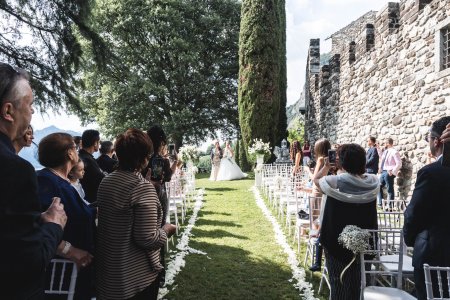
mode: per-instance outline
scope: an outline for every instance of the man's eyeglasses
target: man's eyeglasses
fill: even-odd
[[[427,134],[425,137],[425,141],[428,142],[432,139],[439,139],[439,137],[431,135],[432,134]]]

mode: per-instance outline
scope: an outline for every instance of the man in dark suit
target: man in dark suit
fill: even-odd
[[[102,171],[106,172],[107,174],[112,173],[114,169],[118,163],[118,161],[112,158],[113,154],[113,143],[110,141],[103,141],[102,143],[101,141],[100,151],[101,155],[96,159],[98,164]]]
[[[0,189],[1,193],[0,202],[0,256],[1,260],[0,275],[0,299],[41,299],[43,295],[43,279],[47,265],[54,256],[62,237],[64,227],[67,219],[63,207],[58,198],[54,198],[53,202],[46,212],[42,213],[37,193],[37,180],[33,165],[16,155],[12,141],[19,137],[23,136],[30,123],[33,112],[32,104],[33,100],[31,88],[28,81],[28,75],[22,70],[17,70],[6,64],[0,62]]]
[[[81,149],[79,151],[79,157],[83,160],[85,172],[84,177],[80,181],[85,192],[86,199],[89,203],[93,203],[97,201],[97,191],[100,184],[105,175],[94,158],[93,153],[99,151],[100,139],[100,134],[97,130],[93,130],[85,130],[82,135]]]
[[[442,165],[443,144],[440,137],[444,130],[446,125],[450,123],[450,116],[435,121],[426,137],[428,143],[432,154],[438,158],[437,161],[426,166],[419,170],[417,177],[414,191],[410,202],[404,214],[405,220],[403,231],[405,239],[405,243],[409,246],[414,246],[413,260],[415,283],[417,295],[417,299],[426,299],[426,294],[423,264],[426,263],[433,266],[450,266],[450,168]],[[444,278],[444,285],[446,285],[446,278]],[[450,297],[447,293],[446,297]]]
[[[378,172],[379,158],[378,152],[376,146],[376,141],[375,137],[371,136],[367,139],[367,143],[369,147],[366,153],[366,172],[370,174],[377,174]]]

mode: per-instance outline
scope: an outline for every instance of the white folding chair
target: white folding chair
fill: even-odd
[[[51,272],[50,276],[50,281],[49,286],[45,286],[45,294],[60,295],[67,295],[67,300],[72,300],[74,296],[77,276],[77,268],[75,263],[71,261],[63,259],[52,259],[49,267],[47,272]]]
[[[318,229],[314,228],[314,224],[320,216],[321,208],[322,196],[317,197],[313,196],[309,196],[309,230],[308,237],[306,243],[306,252],[304,261],[304,265],[307,265],[309,256],[311,259],[311,265],[315,259],[315,251],[317,239],[318,239],[319,231]]]
[[[370,239],[371,249],[360,254],[361,282],[361,300],[400,299],[411,300],[416,298],[402,290],[403,262],[403,247],[403,233],[399,230],[390,230],[381,229],[377,230],[367,230],[370,234]],[[399,259],[380,259],[384,256],[388,256],[393,254],[399,255]],[[389,241],[397,240],[397,236],[400,240],[400,245],[394,245],[389,243]],[[369,278],[369,285],[366,283]]]
[[[424,264],[425,282],[426,291],[427,295],[427,300],[442,299],[450,299],[450,267],[429,266],[428,264]],[[440,295],[435,295],[435,293]]]

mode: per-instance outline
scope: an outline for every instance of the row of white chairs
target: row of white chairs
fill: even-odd
[[[299,174],[292,175],[292,166],[274,165],[263,165],[262,171],[261,190],[268,200],[273,209],[277,212],[278,217],[284,220],[289,234],[291,234],[291,226],[295,224],[294,238],[298,244],[298,250],[300,254],[300,244],[303,239],[306,243],[306,250],[304,264],[311,263],[315,260],[315,248],[318,235],[314,223],[320,214],[321,197],[312,197],[311,189],[307,187],[309,173],[303,168]],[[399,199],[382,202],[383,208],[378,214],[378,221],[379,231],[376,235],[381,237],[380,242],[384,244],[384,250],[391,249],[389,254],[379,251],[376,262],[372,262],[372,267],[377,264],[383,267],[378,269],[380,274],[389,273],[392,279],[396,273],[402,280],[390,280],[394,287],[400,290],[403,286],[404,278],[412,282],[413,270],[411,255],[413,249],[408,249],[404,243],[401,231],[403,227],[403,212],[408,205],[407,201]],[[324,267],[319,288],[319,294],[325,282],[329,286],[326,267]],[[308,215],[308,219],[300,219],[298,213],[302,209]],[[413,299],[411,295],[405,292],[398,292],[408,299]],[[305,235],[301,235],[302,227],[306,227],[310,231]],[[369,294],[365,293],[366,299],[371,299]],[[381,238],[383,232],[388,234]],[[372,289],[367,289],[373,293]],[[365,286],[366,282],[361,283]]]

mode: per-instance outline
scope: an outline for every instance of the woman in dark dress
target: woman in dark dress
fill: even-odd
[[[365,174],[365,150],[357,144],[344,144],[339,147],[337,151],[339,170],[337,175],[328,175],[331,166],[326,157],[322,167],[315,175],[314,182],[326,197],[322,205],[323,209],[320,236],[320,241],[325,251],[326,261],[330,282],[330,299],[337,300],[358,300],[360,296],[361,275],[358,260],[351,264],[341,282],[339,277],[343,270],[353,258],[353,253],[338,243],[338,236],[347,225],[355,225],[364,229],[377,229],[376,197],[379,187],[379,181],[377,176],[372,174]]]
[[[71,135],[64,133],[54,133],[43,138],[39,144],[38,152],[39,154],[39,161],[45,168],[37,172],[39,198],[45,211],[50,205],[53,197],[59,197],[66,213],[68,217],[67,224],[64,231],[63,240],[60,244],[57,251],[58,256],[68,259],[76,263],[78,269],[78,273],[74,299],[91,299],[92,295],[94,274],[93,269],[94,240],[96,209],[88,206],[81,198],[68,179],[68,175],[72,168],[78,163],[79,159],[74,141]]]

